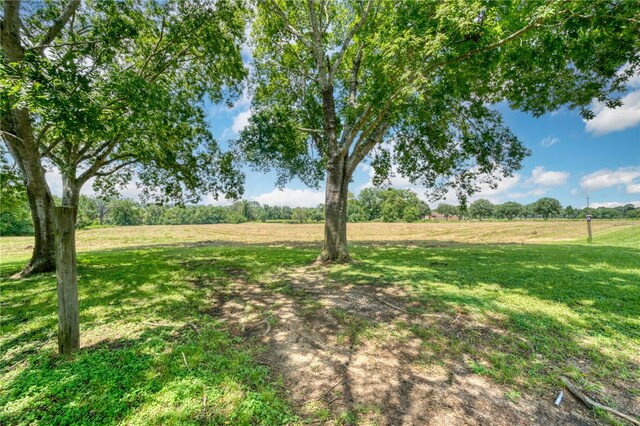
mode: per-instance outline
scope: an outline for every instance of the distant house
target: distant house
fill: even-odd
[[[447,217],[444,215],[440,213],[436,212],[432,212],[428,217],[429,220],[436,220],[455,221],[459,221],[460,217],[457,215],[451,215]]]

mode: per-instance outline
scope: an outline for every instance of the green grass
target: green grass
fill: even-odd
[[[238,244],[196,247],[166,247],[88,251],[79,254],[79,268],[82,350],[69,358],[55,355],[56,307],[54,274],[48,274],[19,281],[5,279],[22,265],[23,259],[2,260],[0,319],[0,424],[269,424],[298,423],[281,384],[264,366],[253,361],[261,347],[251,346],[231,334],[211,311],[217,292],[239,277],[254,282],[262,282],[273,273],[311,263],[319,249]],[[506,398],[517,402],[522,392],[537,392],[558,385],[558,374],[567,374],[597,395],[601,383],[636,382],[640,379],[640,226],[612,229],[591,244],[572,242],[527,245],[511,244],[463,244],[424,246],[387,246],[353,245],[354,264],[329,268],[330,277],[343,285],[401,286],[406,292],[411,313],[440,313],[459,319],[453,326],[450,320],[432,326],[398,323],[391,326],[423,341],[423,364],[436,363],[447,357],[466,359],[470,371],[490,377],[498,384],[507,385]],[[376,337],[376,325],[336,309],[331,312],[344,327],[344,345]],[[312,313],[321,307],[309,299],[302,305]],[[317,418],[329,416],[319,409]]]
[[[334,267],[331,276],[337,281],[350,284],[404,287],[415,310],[424,313],[432,312],[449,314],[452,319],[462,315],[471,324],[461,330],[446,323],[439,327],[422,327],[397,324],[423,340],[433,362],[444,357],[466,354],[470,356],[470,368],[493,378],[500,383],[520,385],[529,389],[545,390],[547,385],[558,384],[558,374],[569,374],[578,362],[581,374],[597,380],[609,381],[613,378],[634,382],[640,379],[640,228],[635,227],[610,232],[592,244],[500,245],[456,245],[448,247],[412,248],[385,247],[379,248],[360,247],[356,251],[359,262],[352,265]]]
[[[270,379],[267,368],[253,361],[252,349],[233,337],[208,312],[217,288],[225,286],[238,270],[248,270],[248,279],[257,279],[272,269],[306,263],[310,254],[286,249],[269,249],[267,256],[260,256],[260,250],[236,248],[119,250],[80,254],[79,266],[82,350],[71,358],[58,357],[54,352],[56,320],[55,279],[52,273],[20,281],[2,280],[2,299],[0,353],[4,354],[0,363],[0,424],[149,424],[283,424],[295,420],[278,383]],[[21,262],[4,264],[5,273],[20,268]]]

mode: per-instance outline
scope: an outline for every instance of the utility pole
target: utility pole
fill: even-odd
[[[592,232],[591,221],[592,217],[589,210],[589,196],[587,196],[587,209],[586,216],[588,232],[588,242],[591,243],[592,241]]]

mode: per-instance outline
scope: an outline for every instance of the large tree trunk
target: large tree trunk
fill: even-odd
[[[54,202],[45,178],[45,171],[42,166],[37,146],[34,142],[33,132],[28,112],[23,109],[16,109],[2,121],[2,127],[8,129],[4,136],[8,149],[19,168],[25,181],[29,203],[35,231],[35,241],[31,260],[24,269],[13,278],[25,277],[35,273],[55,271],[54,235],[53,231],[52,210]]]
[[[350,179],[350,174],[346,169],[346,160],[338,158],[333,161],[329,164],[326,184],[324,245],[317,261],[325,263],[330,262],[343,263],[351,261],[347,246],[347,218],[348,186]]]
[[[337,141],[335,106],[333,95],[333,87],[329,84],[323,91],[323,108],[324,134],[328,148],[329,157],[327,167],[327,174],[325,200],[325,223],[324,246],[317,260],[319,262],[349,262],[351,259],[348,253],[346,232],[347,218],[348,186],[351,175],[347,168],[347,153],[343,152]]]
[[[32,218],[34,226],[35,236],[35,241],[31,259],[27,265],[17,276],[24,277],[37,273],[55,271],[55,263],[54,226],[53,224],[52,211],[54,205],[54,200],[49,191],[46,182],[35,182],[27,185],[27,191]]]

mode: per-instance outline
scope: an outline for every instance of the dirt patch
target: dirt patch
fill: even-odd
[[[454,335],[473,344],[482,344],[484,334],[502,331],[476,323],[463,312],[441,313],[419,311],[409,296],[392,287],[365,285],[343,285],[330,280],[321,267],[308,267],[275,276],[263,284],[237,283],[224,289],[227,293],[219,296],[211,313],[224,319],[233,331],[248,343],[262,348],[257,361],[267,365],[281,379],[298,414],[314,424],[443,425],[518,425],[561,424],[584,425],[599,424],[593,414],[567,393],[560,408],[553,405],[554,395],[528,395],[498,384],[472,370],[467,354],[452,347],[447,351],[447,335]],[[438,351],[426,344],[423,333],[433,333],[433,345],[441,345]],[[522,350],[529,350],[527,343],[523,341]]]

